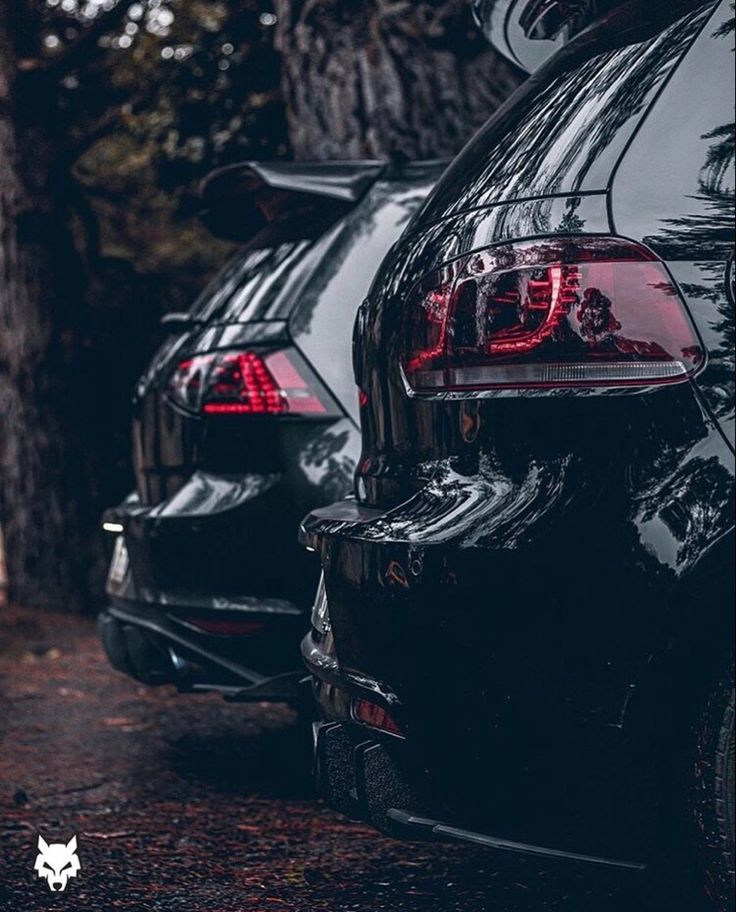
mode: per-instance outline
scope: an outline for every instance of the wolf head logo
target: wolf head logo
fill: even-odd
[[[48,844],[40,834],[38,840],[38,853],[34,868],[38,872],[38,876],[47,879],[51,892],[60,892],[65,890],[69,878],[76,876],[81,867],[77,854],[77,843],[76,836],[72,837],[68,843]]]

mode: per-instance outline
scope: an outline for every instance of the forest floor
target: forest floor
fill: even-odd
[[[347,821],[315,800],[311,788],[308,738],[288,708],[270,705],[229,705],[216,696],[180,696],[168,688],[154,690],[140,686],[109,668],[90,619],[7,609],[0,616],[0,909],[15,912],[55,909],[77,912],[169,912],[460,912],[637,912],[644,907],[629,887],[601,882],[600,874],[574,869],[542,870],[536,865],[460,845],[400,843],[380,836],[366,826]],[[39,832],[51,844],[77,836],[81,869],[63,893],[53,893],[33,869]]]

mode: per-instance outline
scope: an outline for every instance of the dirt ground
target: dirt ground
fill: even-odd
[[[315,800],[311,788],[308,738],[285,706],[229,705],[216,696],[180,696],[168,688],[155,690],[139,686],[108,667],[91,620],[8,609],[0,615],[0,909],[15,912],[35,910],[186,912],[479,912],[637,912],[645,906],[630,884],[607,883],[586,869],[541,870],[535,865],[461,845],[401,843],[379,836],[368,827],[347,821]],[[53,893],[33,869],[39,832],[51,844],[77,835],[81,870],[63,893]]]

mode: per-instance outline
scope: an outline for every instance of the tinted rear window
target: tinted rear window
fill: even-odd
[[[190,312],[192,317],[205,322],[245,322],[257,320],[285,319],[289,314],[291,297],[290,290],[294,282],[298,281],[311,258],[307,255],[312,244],[306,240],[264,249],[240,251],[212,279],[194,303]]]
[[[413,169],[409,178],[377,182],[362,201],[328,234],[319,264],[300,293],[298,304],[290,320],[290,330],[296,343],[340,400],[357,420],[357,397],[350,355],[352,330],[356,312],[362,300],[367,294],[379,265],[391,246],[397,239],[434,184],[443,166],[424,166]]]

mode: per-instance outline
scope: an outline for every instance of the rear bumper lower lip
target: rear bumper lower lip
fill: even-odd
[[[323,798],[340,812],[365,821],[396,838],[462,841],[492,850],[557,862],[606,868],[629,874],[641,874],[647,870],[647,863],[631,860],[624,860],[526,843],[468,829],[434,817],[427,791],[418,782],[416,768],[413,776],[408,772],[413,765],[406,752],[407,745],[401,743],[391,744],[348,722],[327,722],[314,725],[315,769],[318,791]]]
[[[111,604],[100,614],[98,624],[101,638],[109,660],[116,669],[146,684],[175,684],[180,690],[198,692],[216,691],[227,699],[241,702],[256,701],[294,702],[302,700],[304,671],[297,667],[281,673],[268,675],[219,653],[203,643],[205,636],[192,628],[178,624],[160,611],[152,608],[118,601]],[[198,672],[192,677],[192,662]]]
[[[124,623],[143,628],[163,639],[166,643],[181,647],[210,663],[217,666],[243,680],[244,686],[262,684],[267,678],[254,670],[233,662],[205,648],[193,638],[187,637],[174,628],[171,622],[142,617],[136,613],[113,605],[108,608],[109,615]]]
[[[469,830],[441,821],[414,815],[399,809],[393,808],[388,811],[387,816],[399,825],[407,827],[407,831],[423,831],[440,838],[455,840],[476,844],[493,850],[522,855],[638,872],[647,870],[647,865],[640,862],[621,860],[577,853],[508,840],[487,834]]]

